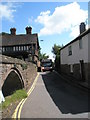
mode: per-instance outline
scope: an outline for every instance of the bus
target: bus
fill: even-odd
[[[53,71],[53,64],[52,59],[43,59],[41,62],[41,70],[42,72],[47,71]]]

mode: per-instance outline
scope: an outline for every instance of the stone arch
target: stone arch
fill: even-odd
[[[10,95],[14,92],[19,89],[23,89],[24,87],[24,81],[22,76],[19,70],[17,69],[19,68],[14,67],[12,68],[11,69],[4,82],[2,88],[3,95],[6,97],[6,96]]]

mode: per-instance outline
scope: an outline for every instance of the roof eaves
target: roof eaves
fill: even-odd
[[[78,40],[90,32],[90,28],[84,32],[77,37],[73,40],[61,48],[60,50],[64,49],[64,48]]]

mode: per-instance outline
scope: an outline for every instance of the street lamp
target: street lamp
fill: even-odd
[[[42,42],[45,40],[40,40]]]

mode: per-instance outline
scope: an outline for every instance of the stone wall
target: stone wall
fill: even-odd
[[[26,69],[22,71],[23,77],[25,81],[25,89],[28,90],[31,85],[37,74],[37,68],[35,64],[31,63],[27,63],[27,69]]]
[[[14,68],[18,69],[23,79],[24,83],[25,90],[26,89],[28,89],[30,85],[31,85],[37,74],[37,69],[36,65],[30,62],[26,62],[22,60],[15,58],[13,58],[5,56],[0,55],[0,59],[1,57],[0,62],[0,74],[1,80],[0,78],[1,85],[0,83],[1,87],[2,87],[4,83],[5,80],[12,70]]]

